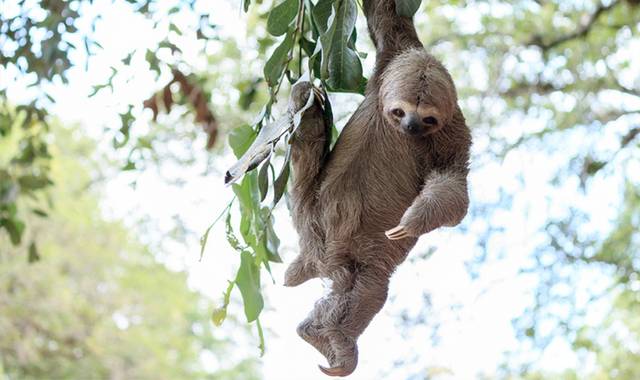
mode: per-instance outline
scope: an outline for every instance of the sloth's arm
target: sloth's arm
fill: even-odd
[[[319,99],[317,95],[314,104],[304,112],[299,128],[295,132],[292,140],[291,155],[291,162],[293,171],[292,186],[292,197],[294,208],[294,216],[298,215],[304,218],[304,214],[308,214],[316,196],[319,177],[327,150],[327,129]],[[306,104],[312,87],[309,82],[301,82],[293,87],[289,103],[289,112],[294,114]]]
[[[304,112],[298,128],[293,136],[291,150],[292,180],[291,197],[292,213],[294,225],[299,235],[299,241],[300,253],[286,269],[284,286],[296,286],[312,278],[317,277],[317,270],[315,264],[316,257],[319,257],[318,250],[323,248],[322,235],[317,223],[318,217],[317,198],[322,168],[328,151],[328,140],[330,139],[319,97],[314,88],[315,101],[313,105]],[[289,103],[289,111],[293,116],[306,105],[313,86],[308,82],[300,82],[293,87]]]
[[[464,123],[464,119],[458,108],[453,124],[446,133],[434,139],[441,148],[434,160],[435,167],[426,176],[423,188],[412,204],[405,212],[398,226],[386,232],[388,239],[399,239],[411,236],[416,237],[429,232],[442,226],[454,226],[460,223],[466,214],[469,203],[467,183],[469,152],[471,142],[469,130]]]
[[[469,202],[467,187],[466,173],[456,170],[433,172],[427,177],[423,190],[404,214],[398,227],[386,232],[389,239],[399,239],[410,236],[416,237],[429,232],[442,226],[454,226],[460,223],[466,214]]]
[[[422,44],[418,38],[412,18],[399,16],[396,12],[395,5],[395,0],[364,0],[364,11],[367,21],[370,36],[376,48],[376,66],[374,74],[374,78],[380,75],[384,70],[391,59],[406,49],[415,48],[423,48]]]

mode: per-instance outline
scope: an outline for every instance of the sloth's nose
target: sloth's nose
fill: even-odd
[[[410,113],[405,116],[401,121],[401,126],[405,132],[411,135],[416,135],[420,133],[422,129],[421,123],[416,114]]]

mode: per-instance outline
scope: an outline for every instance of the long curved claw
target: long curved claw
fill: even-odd
[[[317,98],[320,102],[322,107],[324,107],[324,103],[325,101],[323,93],[320,89],[315,86],[313,86],[313,89],[316,100]]]
[[[346,370],[342,367],[332,367],[328,368],[321,365],[318,365],[319,368],[325,375],[335,377],[342,377],[347,376],[353,372],[354,371],[348,371]]]
[[[352,347],[348,350],[344,350],[346,346],[342,346],[342,350],[338,349],[338,355],[343,354],[336,360],[329,360],[330,367],[328,368],[321,365],[317,366],[325,375],[337,377],[344,377],[353,373],[357,367],[358,361],[358,348],[354,341],[347,338],[348,344]],[[333,341],[332,344],[335,352],[336,347],[333,345],[337,342]]]
[[[409,237],[408,233],[403,225],[399,225],[385,232],[385,234],[389,240],[397,240]]]

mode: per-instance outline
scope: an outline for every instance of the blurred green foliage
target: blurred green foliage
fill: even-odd
[[[0,346],[0,377],[14,379],[103,379],[110,378],[145,379],[258,379],[255,359],[221,362],[214,372],[204,369],[205,352],[220,358],[228,354],[235,343],[214,337],[211,324],[207,323],[209,310],[198,294],[188,289],[185,274],[170,271],[157,261],[147,248],[137,241],[121,221],[106,221],[99,210],[99,193],[92,184],[97,161],[89,162],[83,158],[92,156],[95,142],[73,137],[73,130],[60,128],[54,124],[51,132],[56,144],[51,153],[49,174],[54,184],[46,190],[55,207],[47,209],[47,219],[28,213],[22,219],[31,227],[25,235],[38,235],[38,252],[33,252],[33,245],[12,248],[6,235],[0,236]],[[44,259],[31,265],[24,258],[39,255]]]
[[[53,183],[49,176],[50,155],[48,146],[45,137],[49,128],[31,108],[22,106],[11,107],[6,100],[0,97],[0,230],[4,229],[13,245],[19,245],[22,241],[26,225],[24,218],[21,214],[28,211],[39,217],[47,217],[47,212],[43,210],[51,201],[40,191]],[[18,199],[26,199],[27,210],[18,210]],[[30,260],[36,260],[38,255],[31,255]],[[31,245],[35,247],[35,242],[31,241]]]

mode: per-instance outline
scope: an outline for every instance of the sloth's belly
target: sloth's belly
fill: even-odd
[[[423,165],[416,157],[403,150],[376,154],[372,152],[357,152],[337,149],[327,166],[319,196],[324,223],[329,230],[338,229],[352,234],[360,230],[364,232],[382,232],[397,225],[404,212],[418,195],[423,183],[423,176],[419,167]]]

